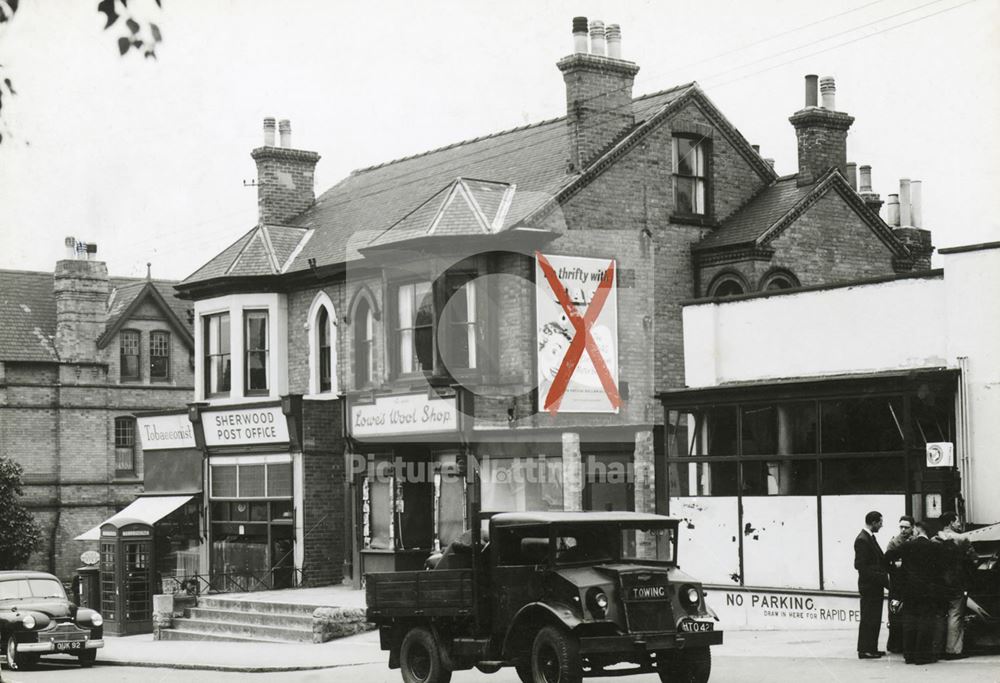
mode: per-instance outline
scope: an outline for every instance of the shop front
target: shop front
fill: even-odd
[[[302,484],[300,439],[296,435],[298,421],[294,401],[283,401],[233,407],[197,406],[192,408],[196,426],[200,430],[205,456],[207,556],[208,578],[205,588],[213,592],[239,592],[294,587],[301,583]]]
[[[885,520],[884,545],[893,534],[894,523],[903,513],[930,520],[956,505],[959,485],[954,468],[937,467],[927,461],[928,444],[955,443],[956,372],[940,369],[899,373],[875,373],[851,377],[738,384],[664,393],[666,445],[667,513],[688,520],[682,527],[690,551],[682,562],[685,569],[713,584],[730,589],[854,592],[858,581],[853,562],[853,542],[868,510],[880,510]]]

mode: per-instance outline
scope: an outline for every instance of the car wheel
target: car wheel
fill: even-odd
[[[534,683],[580,683],[582,676],[579,654],[579,644],[576,638],[563,629],[547,625],[539,631],[533,642],[531,656],[531,671]]]
[[[96,649],[85,650],[85,651],[78,655],[79,664],[84,668],[88,668],[92,666],[96,660]]]
[[[662,652],[657,655],[658,662],[657,666],[658,674],[662,683],[707,683],[710,677],[711,669],[711,655],[709,646],[675,651]]]
[[[487,674],[492,674],[497,672],[501,669],[501,665],[492,663],[486,664],[481,662],[474,665],[476,669],[482,673]]]
[[[400,649],[400,669],[404,683],[449,683],[453,672],[444,665],[440,645],[432,632],[422,627],[417,627],[409,630],[404,637]]]
[[[16,652],[16,641],[13,635],[8,637],[5,652],[7,660],[8,669],[12,671],[21,671],[29,669],[34,660],[27,655]]]

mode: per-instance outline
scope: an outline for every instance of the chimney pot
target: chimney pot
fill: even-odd
[[[857,182],[857,164],[854,162],[850,162],[846,164],[847,175],[847,179],[851,188],[857,191],[858,187]]]
[[[911,195],[910,180],[905,178],[899,180],[899,225],[903,227],[912,227],[911,208]]]
[[[760,145],[758,144],[752,144],[751,146],[754,151],[755,152],[759,154],[760,150]]]
[[[264,142],[264,146],[275,146],[275,118],[271,117],[267,117],[263,119]]]
[[[887,201],[887,223],[892,227],[900,227],[899,194],[889,194]]]
[[[828,77],[820,78],[820,89],[822,101],[822,107],[831,111],[836,111],[835,99],[836,89],[834,77]]]
[[[593,20],[590,24],[591,54],[602,56],[606,56],[606,36],[604,22],[599,20]]]
[[[621,29],[619,24],[608,24],[606,31],[606,36],[607,56],[616,59],[622,59],[621,44]]]
[[[872,193],[871,176],[871,165],[862,165],[859,167],[860,175],[860,186],[859,191],[862,193]]]
[[[291,127],[290,120],[286,119],[281,119],[279,123],[280,146],[284,148],[291,148]]]
[[[910,186],[910,200],[911,220],[913,228],[922,228],[922,182],[919,180],[912,180]]]
[[[588,24],[587,17],[573,17],[572,30],[574,42],[574,52],[585,54],[588,52]]]
[[[818,106],[818,76],[813,74],[805,75],[805,107],[814,107]]]

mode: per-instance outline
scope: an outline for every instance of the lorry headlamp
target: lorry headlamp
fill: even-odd
[[[686,596],[689,603],[694,604],[698,604],[700,597],[700,595],[697,589],[692,587],[689,587],[686,592]]]
[[[608,607],[609,601],[606,593],[599,589],[595,588],[588,593],[587,598],[588,608],[595,617],[600,618],[604,618]]]

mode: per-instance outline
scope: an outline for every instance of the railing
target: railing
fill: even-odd
[[[303,583],[304,574],[301,569],[280,567],[266,570],[254,571],[244,570],[235,572],[202,574],[193,574],[183,577],[163,577],[163,591],[170,593],[196,596],[205,593],[253,592],[297,587]]]

